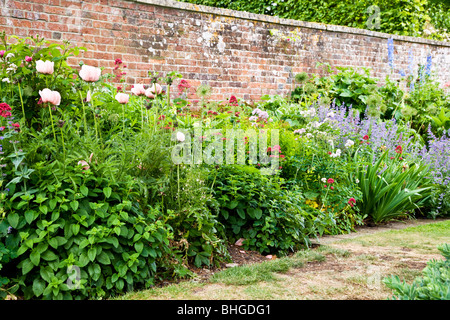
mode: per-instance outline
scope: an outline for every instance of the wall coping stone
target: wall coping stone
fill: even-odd
[[[348,26],[331,25],[320,23],[300,21],[300,20],[287,19],[266,15],[213,7],[171,0],[127,0],[130,1],[157,6],[197,12],[237,18],[241,19],[258,21],[282,25],[307,28],[312,29],[324,30],[332,32],[337,32],[367,36],[387,39],[392,38],[399,41],[417,43],[440,46],[450,47],[450,42],[407,36],[403,36],[385,33],[363,29],[347,27]]]

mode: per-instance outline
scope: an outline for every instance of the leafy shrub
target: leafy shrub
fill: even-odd
[[[386,286],[394,291],[393,299],[398,300],[450,300],[450,244],[444,244],[438,247],[445,260],[432,260],[427,263],[427,267],[422,272],[422,276],[415,279],[412,284],[408,284],[400,280],[398,276],[392,276],[384,279],[383,281],[386,285]]]
[[[245,167],[230,165],[218,169],[214,184],[215,198],[219,202],[220,210],[219,220],[224,225],[226,234],[229,240],[233,242],[240,238],[244,238],[243,245],[245,249],[257,250],[263,253],[279,252],[284,253],[310,243],[309,237],[314,236],[317,232],[322,233],[325,227],[332,222],[326,214],[316,217],[303,209],[301,193],[293,191],[289,191],[283,188],[283,180],[277,177],[262,175],[259,170],[248,166]]]
[[[111,183],[108,179],[96,177],[96,167],[91,167],[88,172],[83,173],[80,168],[66,167],[64,171],[55,163],[37,170],[28,183],[29,189],[16,190],[12,187],[3,206],[8,211],[7,222],[13,229],[14,234],[20,235],[20,243],[16,243],[17,257],[12,262],[21,272],[19,277],[20,291],[26,298],[67,299],[97,298],[122,293],[131,288],[147,287],[153,283],[158,270],[164,269],[170,252],[169,243],[172,231],[158,208],[141,208],[132,196],[134,192],[132,182],[125,185]],[[75,284],[71,282],[71,270],[76,267],[79,271],[80,282]],[[49,180],[38,181],[39,176],[51,176]]]

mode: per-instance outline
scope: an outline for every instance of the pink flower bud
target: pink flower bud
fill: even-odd
[[[31,62],[32,61],[32,57],[28,56],[26,56],[25,59],[26,62]]]

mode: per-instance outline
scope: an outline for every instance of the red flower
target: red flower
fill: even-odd
[[[329,188],[332,190],[335,188],[332,186]]]
[[[335,182],[334,179],[330,178],[327,180],[328,185],[329,184],[331,184]]]
[[[363,138],[364,140],[368,140],[369,138],[368,134],[367,136],[366,134]]]
[[[324,188],[327,188],[327,185],[324,185]]]
[[[115,64],[117,65],[122,64],[122,60],[118,58],[116,59],[115,60]]]
[[[229,100],[229,102],[231,105],[236,106],[238,105],[238,101],[236,97],[233,95],[232,95]]]
[[[0,116],[6,118],[11,116],[12,115],[10,111],[11,111],[11,107],[6,103],[0,103]]]
[[[348,203],[352,208],[356,202],[357,201],[353,198],[350,198],[348,202]]]
[[[401,147],[400,145],[396,147],[395,152],[401,154],[402,154],[403,148],[402,150],[402,145]]]

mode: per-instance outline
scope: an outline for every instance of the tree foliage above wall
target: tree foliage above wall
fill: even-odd
[[[393,34],[421,37],[448,41],[450,37],[450,2],[446,0],[363,0],[359,1],[343,0],[260,0],[256,1],[238,0],[181,0],[186,2],[241,11],[277,16],[283,18],[345,26],[378,31]]]

